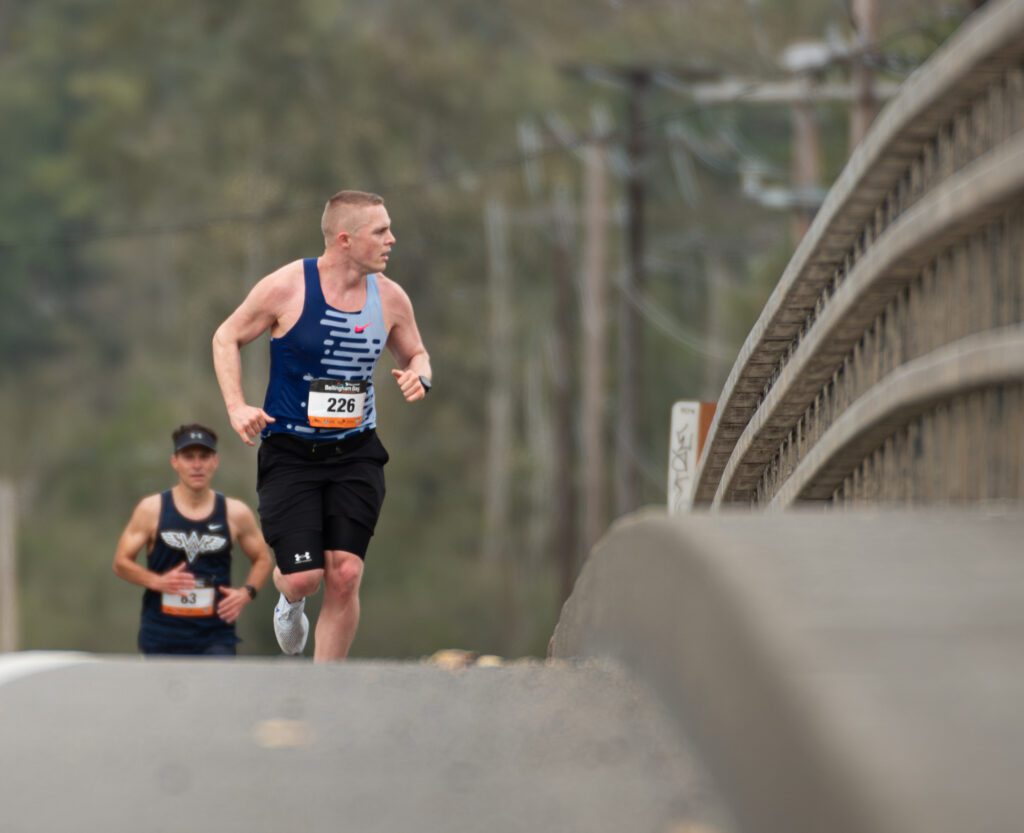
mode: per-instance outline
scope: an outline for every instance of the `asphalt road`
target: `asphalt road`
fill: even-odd
[[[4,833],[249,831],[414,832],[691,833],[729,830],[707,778],[674,723],[650,693],[613,666],[530,663],[449,671],[423,663],[355,662],[327,667],[296,660],[151,660],[99,657],[11,679],[0,657],[0,830]]]

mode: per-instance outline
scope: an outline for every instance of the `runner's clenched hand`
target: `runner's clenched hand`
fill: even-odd
[[[228,413],[231,426],[246,444],[254,447],[256,439],[267,425],[277,420],[267,414],[260,408],[243,404],[231,408]]]
[[[405,399],[410,402],[425,398],[426,392],[421,382],[418,374],[412,370],[404,370],[392,369],[391,372],[400,388]]]

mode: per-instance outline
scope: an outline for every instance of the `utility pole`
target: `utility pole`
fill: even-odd
[[[810,100],[794,102],[791,106],[793,132],[792,151],[792,183],[798,198],[794,206],[793,221],[793,235],[794,245],[800,241],[809,228],[817,209],[809,206],[810,200],[800,199],[800,195],[809,195],[819,191],[821,187],[822,157],[821,152],[820,129],[816,108]]]
[[[607,468],[606,435],[608,340],[607,284],[608,226],[610,215],[608,203],[608,155],[609,119],[602,108],[593,108],[592,113],[592,141],[583,142],[564,121],[548,115],[549,128],[561,144],[579,157],[583,165],[582,249],[579,276],[579,415],[580,437],[579,488],[581,495],[576,551],[584,559],[607,526]],[[529,151],[531,142],[520,140],[521,150]],[[556,207],[568,211],[564,198]],[[559,233],[568,242],[569,228]],[[533,151],[540,146],[539,138],[532,142]],[[521,136],[530,134],[521,130]]]
[[[502,591],[501,598],[504,650],[510,654],[516,650],[520,625],[518,605],[519,565],[510,547],[510,464],[513,370],[510,277],[507,242],[508,217],[505,206],[496,199],[490,199],[485,206],[485,230],[487,243],[490,332],[489,364],[492,372],[488,400],[488,423],[484,505],[484,521],[482,556],[485,561],[496,565],[502,577]]]
[[[19,645],[19,623],[18,586],[16,552],[16,528],[17,524],[15,490],[13,484],[8,480],[0,479],[0,653],[16,651]]]
[[[238,292],[238,297],[245,297],[258,279],[269,272],[266,253],[267,239],[265,230],[255,225],[249,225],[244,232],[245,271]],[[243,364],[243,390],[252,392],[253,400],[246,401],[256,401],[269,376],[269,350],[260,338],[260,349],[249,349]],[[257,173],[248,176],[249,204],[266,211],[268,203],[267,187],[263,184],[268,180],[263,176],[266,166],[262,153],[256,152],[250,162],[251,169]],[[250,148],[264,148],[263,143],[253,136]],[[193,390],[200,390],[199,385],[194,385]]]
[[[606,502],[606,460],[605,445],[607,330],[607,269],[608,177],[605,145],[597,143],[586,147],[584,161],[584,233],[581,280],[581,416],[582,541],[584,553],[588,553],[607,526]]]
[[[851,153],[866,133],[878,112],[878,104],[874,90],[874,70],[870,63],[877,38],[879,12],[877,0],[852,0],[851,10],[855,25],[860,48],[858,57],[854,58],[851,68],[851,78],[854,88],[854,96],[850,116],[850,130],[849,145]]]
[[[555,190],[553,203],[555,236],[553,258],[555,293],[552,367],[555,399],[555,476],[553,502],[555,529],[554,547],[559,566],[561,603],[568,598],[575,582],[579,544],[577,530],[577,496],[575,474],[575,460],[574,403],[571,368],[575,363],[574,271],[572,254],[571,203],[566,185],[560,183]]]
[[[488,402],[488,440],[484,503],[484,537],[482,551],[484,559],[492,562],[507,555],[509,524],[509,468],[512,401],[511,387],[513,376],[509,275],[507,249],[507,221],[505,207],[495,200],[489,200],[485,210],[486,238],[489,263],[488,276],[490,329],[490,366],[492,373]]]
[[[706,341],[711,348],[710,355],[705,357],[703,390],[701,395],[703,400],[713,402],[717,400],[729,370],[729,366],[723,357],[726,320],[725,298],[726,288],[732,281],[731,272],[721,244],[715,241],[708,244],[704,259],[707,281]]]
[[[627,206],[628,217],[627,246],[627,266],[623,289],[619,301],[619,342],[617,430],[616,435],[617,506],[618,514],[624,514],[638,508],[640,501],[640,476],[635,456],[639,447],[638,436],[642,416],[643,378],[643,352],[642,323],[634,301],[641,296],[646,283],[644,257],[645,231],[645,187],[647,140],[644,122],[644,103],[651,84],[652,72],[651,68],[635,66],[622,71],[628,90],[628,126],[627,149],[628,161]]]

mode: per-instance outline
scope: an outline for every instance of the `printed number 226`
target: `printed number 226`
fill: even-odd
[[[351,398],[341,398],[329,397],[327,411],[337,413],[355,413],[355,400]]]

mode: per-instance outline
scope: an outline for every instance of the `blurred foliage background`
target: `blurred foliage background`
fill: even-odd
[[[752,199],[743,174],[752,170],[785,187],[793,161],[791,115],[786,106],[697,106],[672,79],[677,67],[756,83],[784,77],[778,57],[795,41],[852,38],[851,8],[844,0],[431,0],[295,0],[291,3],[100,0],[0,0],[0,419],[0,475],[17,489],[21,646],[30,648],[134,652],[141,590],[116,580],[109,568],[116,540],[139,498],[172,485],[170,433],[180,422],[203,421],[222,433],[222,463],[216,486],[255,505],[255,453],[230,434],[211,365],[210,336],[258,279],[284,262],[322,252],[318,221],[326,197],[344,187],[384,194],[398,240],[389,274],[408,290],[433,361],[436,386],[428,401],[408,407],[388,384],[380,386],[380,433],[392,456],[384,514],[369,555],[355,656],[409,657],[451,646],[506,655],[543,655],[561,603],[553,492],[559,486],[552,395],[561,333],[579,334],[578,312],[556,306],[555,287],[568,271],[579,305],[585,148],[603,148],[609,173],[606,269],[610,325],[604,438],[611,456],[616,408],[616,308],[624,263],[627,90],[599,76],[586,80],[565,71],[569,65],[665,67],[646,99],[643,123],[648,136],[641,440],[633,454],[643,477],[641,503],[664,504],[670,405],[677,399],[712,398],[792,251],[791,215]],[[897,0],[880,10],[878,76],[899,82],[947,37],[974,5],[940,0]],[[494,484],[487,467],[490,398],[499,383],[512,399],[502,467],[509,511],[498,546],[487,546],[484,504]],[[847,159],[847,107],[817,106],[826,187]],[[268,587],[240,623],[244,654],[278,653],[269,622],[274,592]],[[490,287],[498,272],[506,279],[509,379],[495,371]],[[242,354],[249,401],[262,402],[267,360],[265,338]],[[576,521],[581,496],[577,413],[568,515]],[[502,207],[504,249],[487,244],[486,205]],[[607,498],[606,522],[615,518],[613,473],[599,487]],[[705,314],[712,293],[724,311],[712,333]],[[578,366],[569,365],[569,393],[578,401]],[[580,540],[574,570],[586,555]]]

